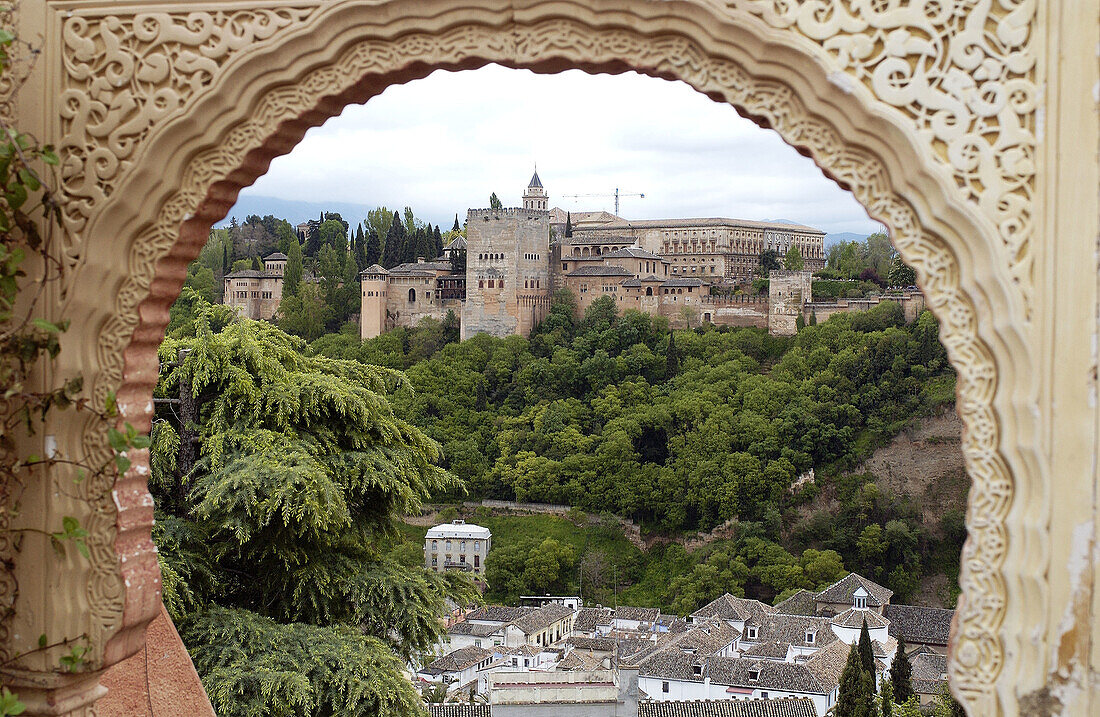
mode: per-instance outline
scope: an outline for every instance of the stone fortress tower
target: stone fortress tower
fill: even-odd
[[[388,284],[389,272],[377,263],[360,273],[361,295],[361,338],[366,339],[378,336],[386,330]]]
[[[772,270],[769,276],[768,330],[771,335],[790,336],[797,333],[797,318],[803,315],[804,307],[812,301],[812,271]]]
[[[550,227],[547,195],[536,170],[523,196],[524,208],[486,209],[469,210],[467,217],[467,239],[466,299],[461,316],[461,335],[464,340],[481,332],[500,337],[517,334],[526,336],[548,313],[551,293],[550,258]]]

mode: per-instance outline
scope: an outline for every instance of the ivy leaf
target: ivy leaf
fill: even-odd
[[[126,438],[121,432],[111,427],[108,431],[108,440],[113,450],[117,453],[124,452],[128,447]]]

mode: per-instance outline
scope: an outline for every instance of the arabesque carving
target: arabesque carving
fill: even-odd
[[[632,69],[681,80],[773,128],[854,193],[871,214],[886,223],[906,260],[916,268],[958,375],[958,407],[967,428],[963,447],[972,481],[962,581],[966,599],[959,611],[951,680],[974,714],[998,713],[995,685],[1006,659],[999,631],[1005,615],[1005,522],[1015,494],[993,405],[998,373],[990,349],[979,337],[975,302],[961,287],[963,272],[946,239],[924,226],[911,198],[901,196],[883,159],[853,143],[784,81],[750,74],[718,31],[692,32],[674,28],[675,4],[710,16],[715,27],[732,19],[802,53],[801,66],[782,68],[792,78],[825,72],[858,103],[857,88],[878,99],[872,110],[889,115],[914,144],[897,150],[909,158],[927,154],[954,186],[943,185],[1000,234],[1001,268],[1024,298],[1033,293],[1031,230],[1035,112],[1034,61],[1030,47],[1034,9],[1030,3],[951,0],[876,3],[744,0],[728,3],[720,16],[709,0],[685,3],[615,1],[614,17],[601,23],[602,4],[568,0],[501,21],[506,3],[489,0],[452,7],[450,21],[424,20],[424,30],[408,24],[421,5],[403,2],[399,11],[351,0],[290,5],[271,0],[267,9],[127,12],[84,4],[63,21],[63,70],[55,108],[61,131],[70,251],[75,265],[86,230],[117,206],[118,194],[143,162],[169,160],[172,154],[143,155],[154,141],[170,142],[158,130],[213,92],[233,93],[233,60],[280,46],[336,17],[358,19],[358,41],[329,49],[325,59],[269,85],[257,100],[209,120],[230,129],[186,156],[186,168],[170,178],[173,191],[140,210],[125,241],[125,278],[99,325],[92,386],[99,399],[114,389],[147,390],[147,377],[123,379],[130,360],[154,361],[157,327],[141,322],[140,306],[151,298],[170,299],[158,272],[181,272],[183,259],[173,254],[182,224],[197,214],[215,183],[236,192],[253,170],[248,158],[255,149],[282,153],[304,130],[287,128],[304,116],[332,116],[343,107],[333,101],[368,76],[405,80],[428,73],[411,67],[471,67],[491,62],[546,70],[546,58],[594,70]],[[93,587],[89,600],[109,603],[96,614],[117,622],[124,596]],[[109,509],[96,529],[100,536],[113,536]],[[131,421],[140,422],[150,409],[130,406]],[[85,435],[88,450],[102,446],[101,436]],[[118,568],[97,554],[107,572]]]
[[[66,194],[65,219],[70,235],[79,235],[95,206],[109,197],[149,132],[158,122],[178,111],[195,93],[212,84],[221,66],[235,53],[270,39],[279,31],[305,20],[315,9],[282,7],[271,9],[113,14],[102,16],[72,15],[63,26],[65,87],[60,96],[63,141],[60,146],[64,159],[62,188]]]
[[[1036,5],[1032,1],[995,2],[972,0],[914,0],[910,2],[852,2],[848,0],[733,0],[727,4],[757,14],[771,26],[797,32],[820,46],[827,56],[830,69],[865,85],[879,100],[903,112],[940,161],[950,169],[961,195],[975,204],[996,224],[1004,244],[1004,259],[1027,301],[1032,295],[1034,253],[1030,243],[1033,232],[1032,197],[1035,177],[1036,59],[1033,46]]]

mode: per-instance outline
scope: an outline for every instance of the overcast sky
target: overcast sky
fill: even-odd
[[[645,198],[623,197],[619,214],[632,219],[719,216],[758,220],[785,219],[836,232],[872,233],[878,229],[851,195],[826,178],[814,164],[783,143],[779,136],[739,117],[730,106],[713,102],[684,84],[633,74],[592,76],[576,70],[549,76],[492,66],[469,72],[438,72],[407,85],[391,87],[365,105],[348,107],[342,115],[309,132],[291,154],[274,160],[268,173],[242,194],[312,202],[339,201],[394,208],[410,205],[418,217],[448,228],[457,212],[463,217],[468,207],[487,207],[489,194],[495,191],[506,206],[518,206],[535,164],[553,205],[569,210],[614,210],[612,197],[567,198],[569,194],[610,194],[618,186],[622,192],[645,192]]]

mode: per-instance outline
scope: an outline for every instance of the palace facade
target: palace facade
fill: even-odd
[[[424,259],[387,270],[375,265],[362,273],[362,339],[370,338],[397,326],[413,326],[426,316],[442,320],[450,310],[461,317],[463,339],[480,332],[500,336],[529,333],[548,312],[553,289],[568,288],[575,294],[580,313],[600,296],[609,295],[622,308],[667,316],[674,325],[689,326],[710,323],[726,325],[767,325],[767,296],[711,296],[711,285],[733,286],[753,280],[761,252],[771,249],[782,257],[793,246],[798,248],[809,271],[824,268],[824,232],[807,226],[781,222],[759,222],[721,218],[628,221],[609,212],[569,212],[549,207],[548,195],[536,171],[524,193],[522,208],[468,210],[466,226],[466,266],[464,272],[453,272],[449,258]]]

